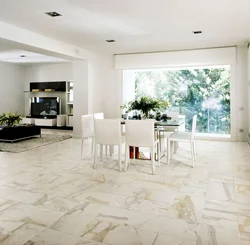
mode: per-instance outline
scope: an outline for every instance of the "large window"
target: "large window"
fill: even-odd
[[[185,117],[185,123],[186,131],[190,131],[191,129],[193,115],[197,113],[197,131],[202,133],[223,134],[230,134],[230,66],[225,66],[223,67],[214,67],[190,69],[175,69],[171,70],[167,69],[161,69],[133,71],[134,75],[133,75],[135,91],[135,97],[138,98],[142,96],[150,96],[155,98],[167,100],[169,102],[170,106],[169,110],[178,112]]]

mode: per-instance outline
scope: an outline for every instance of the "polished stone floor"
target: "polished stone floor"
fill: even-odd
[[[209,141],[198,141],[198,154],[196,166],[192,169],[189,149],[188,145],[182,144],[168,167],[163,156],[161,168],[156,167],[156,175],[151,175],[150,161],[136,161],[135,165],[131,164],[127,172],[119,172],[116,162],[116,154],[103,163],[99,163],[96,170],[92,169],[92,160],[89,153],[90,146],[86,146],[83,159],[80,159],[80,140],[74,139],[70,139],[21,153],[6,153],[0,152],[0,245],[90,245],[104,244],[117,245],[245,245],[250,244],[250,146],[246,143],[215,142]]]

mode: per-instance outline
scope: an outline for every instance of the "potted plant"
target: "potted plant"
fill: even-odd
[[[133,110],[140,110],[142,113],[144,118],[148,118],[150,110],[151,111],[158,111],[167,107],[168,107],[168,103],[167,101],[159,100],[146,96],[141,97],[132,101],[128,102],[128,104],[123,107],[127,107],[127,111],[125,112],[129,112]]]
[[[14,126],[15,124],[19,124],[21,122],[22,118],[22,116],[16,113],[13,113],[10,112],[6,113],[2,113],[0,116],[0,125],[6,125],[10,127]]]

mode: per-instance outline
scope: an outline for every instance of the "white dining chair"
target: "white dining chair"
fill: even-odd
[[[98,113],[94,113],[94,115],[93,113],[94,119],[104,119],[104,113],[102,112]]]
[[[191,151],[192,162],[192,166],[194,167],[194,163],[196,160],[196,153],[197,155],[195,136],[196,131],[196,127],[197,115],[194,115],[192,123],[192,131],[190,132],[175,132],[168,137],[168,148],[167,146],[168,152],[168,163],[169,165],[172,153],[172,148],[171,150],[172,144],[170,143],[175,142],[173,143],[179,142],[183,142],[190,143]]]
[[[104,113],[102,112],[98,113],[94,113],[93,115],[95,120],[96,119],[104,119]],[[111,157],[112,155],[114,151],[114,150],[113,146],[109,146],[109,152]],[[103,147],[104,146],[100,145],[100,154],[102,160],[103,151]],[[105,153],[107,159],[108,146],[106,144],[105,149]]]
[[[94,119],[95,131],[95,145],[94,164],[94,168],[96,168],[97,152],[97,146],[98,144],[102,146],[103,145],[108,146],[106,145],[113,146],[118,145],[118,154],[119,170],[121,171],[122,169],[121,164],[122,146],[125,142],[125,138],[121,136],[121,129],[120,120],[114,119]]]
[[[91,155],[91,156],[93,155],[94,137],[95,137],[94,130],[94,123],[93,114],[89,114],[91,115],[82,115],[81,118],[81,127],[82,131],[81,144],[81,159],[83,156],[83,152],[84,140],[88,140],[90,138],[92,140]]]
[[[130,146],[135,147],[149,147],[151,151],[151,155],[152,173],[153,175],[155,172],[155,154],[157,151],[158,155],[157,157],[158,161],[160,167],[160,154],[159,139],[155,137],[154,120],[127,120],[126,122],[125,147],[125,170],[126,172],[129,164],[130,164],[129,157],[129,148]]]

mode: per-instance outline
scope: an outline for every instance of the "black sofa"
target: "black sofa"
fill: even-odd
[[[22,125],[18,126],[11,127],[3,126],[5,127],[0,127],[0,141],[10,142],[14,142],[16,141],[25,139],[30,138],[36,136],[41,136],[41,128],[37,126],[31,125]]]

